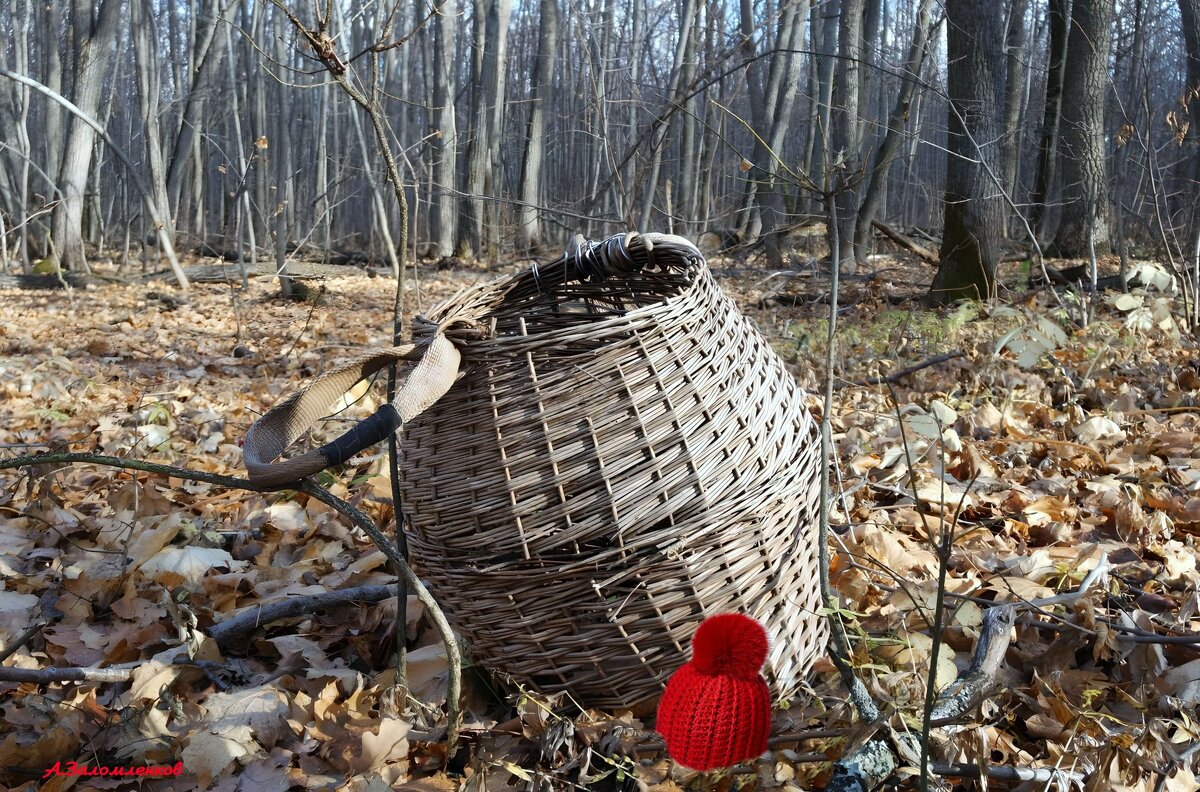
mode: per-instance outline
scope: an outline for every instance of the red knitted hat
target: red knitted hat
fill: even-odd
[[[672,675],[658,706],[656,727],[665,739],[667,753],[680,765],[702,771],[730,766],[757,756],[767,750],[771,723],[769,690],[759,671],[767,657],[768,641],[764,628],[757,621],[738,613],[725,613],[710,617],[701,623],[692,639],[693,659]]]

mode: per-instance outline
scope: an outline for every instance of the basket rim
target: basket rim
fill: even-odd
[[[412,319],[412,334],[415,341],[443,333],[460,343],[486,348],[496,343],[513,344],[519,339],[538,339],[538,343],[555,343],[567,338],[579,339],[604,336],[611,327],[645,319],[665,310],[674,310],[680,302],[697,293],[700,282],[707,278],[720,292],[706,259],[696,246],[687,239],[667,234],[617,234],[593,245],[624,243],[630,238],[650,241],[656,257],[665,253],[675,258],[674,270],[684,275],[683,285],[672,284],[670,293],[654,294],[654,300],[609,316],[604,316],[577,326],[547,329],[521,334],[493,334],[487,327],[489,320],[499,314],[514,290],[538,281],[537,264],[499,279],[467,287]],[[572,277],[553,285],[552,290],[588,280],[586,272],[577,270]],[[565,265],[572,257],[570,250],[546,266]],[[468,329],[464,333],[455,326],[464,326]]]

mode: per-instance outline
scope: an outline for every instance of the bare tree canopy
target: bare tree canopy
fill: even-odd
[[[0,62],[9,72],[36,80],[92,117],[132,159],[151,198],[144,200],[91,127],[16,80],[0,88],[0,205],[6,266],[27,270],[44,258],[81,270],[91,258],[126,258],[159,233],[146,207],[153,205],[172,243],[254,261],[303,246],[332,261],[349,252],[395,265],[399,208],[388,197],[371,130],[322,65],[324,54],[337,58],[351,83],[378,91],[408,194],[411,252],[421,256],[502,257],[556,248],[578,231],[590,236],[640,226],[749,245],[777,268],[797,263],[792,230],[824,223],[835,207],[844,266],[866,266],[886,228],[889,240],[942,239],[955,215],[955,159],[991,163],[990,201],[1000,195],[998,249],[1030,246],[1027,229],[1068,257],[1130,246],[1185,258],[1195,234],[1195,198],[1200,173],[1198,11],[1194,0],[1015,0],[991,5],[1002,21],[984,56],[988,116],[966,115],[989,133],[963,146],[953,105],[956,38],[962,33],[932,0],[687,0],[595,0],[582,4],[551,0],[440,0],[436,4],[331,3],[326,53],[317,53],[275,4],[210,0],[175,5],[162,0],[10,1],[12,12],[0,15]]]

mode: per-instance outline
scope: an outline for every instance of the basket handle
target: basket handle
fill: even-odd
[[[375,350],[322,375],[259,418],[247,432],[242,450],[250,482],[267,487],[280,487],[342,462],[386,437],[429,407],[448,391],[457,378],[461,357],[459,351],[449,339],[439,333],[428,342]],[[293,458],[274,461],[355,384],[393,362],[418,361],[393,400],[331,442]]]

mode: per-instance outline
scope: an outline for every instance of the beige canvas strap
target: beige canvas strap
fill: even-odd
[[[439,333],[428,342],[375,350],[318,377],[302,390],[269,411],[251,426],[244,441],[244,460],[251,482],[265,486],[282,486],[344,461],[365,448],[378,442],[429,407],[447,392],[457,378],[461,358],[458,350],[451,341]],[[394,399],[332,442],[293,458],[276,460],[294,442],[319,420],[355,384],[394,362],[418,361]]]

